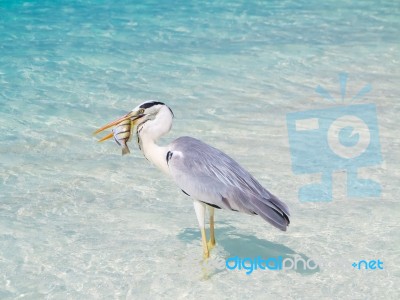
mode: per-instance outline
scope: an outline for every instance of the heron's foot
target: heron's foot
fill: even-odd
[[[213,249],[214,248],[216,244],[215,239],[211,239],[207,242],[207,246],[209,250]]]
[[[206,247],[204,247],[203,255],[204,259],[205,259],[209,258],[211,250],[215,247],[216,244],[215,239],[211,239],[206,243]]]
[[[203,253],[203,258],[205,259],[209,258],[209,249],[206,237],[205,229],[203,227],[201,230],[202,241]]]
[[[207,249],[208,250],[204,250],[203,253],[203,257],[204,259],[208,259],[210,255],[210,251]]]

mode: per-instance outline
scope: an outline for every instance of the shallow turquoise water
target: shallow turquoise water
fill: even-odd
[[[398,221],[400,214],[398,185],[400,160],[398,150],[399,79],[400,5],[395,1],[372,2],[315,1],[209,1],[195,4],[182,1],[133,3],[129,1],[16,1],[0,1],[0,186],[0,298],[127,298],[131,299],[180,298],[310,298],[395,299],[399,293],[400,269],[398,265],[400,238]],[[133,154],[122,157],[115,143],[96,144],[91,131],[149,99],[158,99],[168,104],[175,113],[174,127],[166,142],[183,134],[197,137],[227,152],[249,170],[262,184],[285,200],[291,209],[292,223],[287,233],[280,232],[258,218],[227,212],[217,212],[217,245],[210,260],[216,261],[234,256],[264,257],[296,254],[319,261],[322,267],[312,272],[290,271],[258,271],[250,274],[200,265],[201,245],[192,204],[175,186],[144,159],[133,142],[130,146]],[[364,175],[380,182],[383,194],[377,198],[350,199],[346,196],[344,172],[334,173],[334,201],[309,203],[298,201],[298,189],[314,176],[292,174],[286,114],[299,111],[333,107],[314,91],[319,84],[340,99],[339,72],[348,72],[347,94],[351,97],[369,82],[373,89],[358,102],[376,104],[383,164],[361,170]],[[382,259],[385,270],[355,270],[350,263],[361,259]]]

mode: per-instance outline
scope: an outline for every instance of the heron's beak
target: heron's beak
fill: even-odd
[[[130,119],[131,119],[133,127],[135,125],[140,118],[144,116],[144,114],[138,114],[138,112],[134,111],[133,111],[107,124],[96,130],[93,134],[95,135],[109,128],[119,124],[124,121]],[[110,133],[98,141],[100,142],[104,141],[112,137],[114,133]]]

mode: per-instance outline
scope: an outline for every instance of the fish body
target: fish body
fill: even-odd
[[[129,120],[125,120],[120,123],[112,130],[114,139],[118,145],[122,147],[122,155],[124,155],[130,153],[130,151],[127,145],[128,140],[129,141],[131,134],[131,127],[132,125],[131,120],[127,119]]]

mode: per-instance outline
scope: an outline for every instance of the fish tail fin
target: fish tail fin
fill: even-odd
[[[130,153],[130,150],[129,149],[126,145],[122,147],[122,155],[125,155]]]

